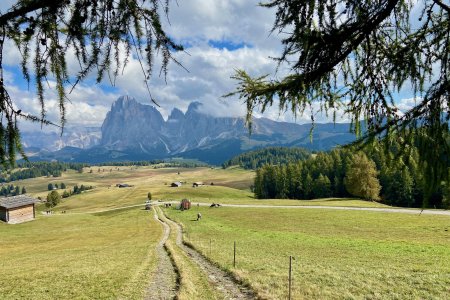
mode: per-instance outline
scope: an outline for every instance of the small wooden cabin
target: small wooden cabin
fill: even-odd
[[[191,205],[191,204],[190,200],[186,199],[182,199],[181,204],[180,202],[180,206],[181,210],[185,210],[190,209]]]
[[[10,224],[16,224],[32,220],[35,218],[35,202],[38,202],[35,199],[25,195],[11,196],[13,197],[0,198],[0,220],[1,220]]]
[[[182,183],[180,182],[173,182],[172,184],[171,182],[171,187],[181,187],[182,185]]]

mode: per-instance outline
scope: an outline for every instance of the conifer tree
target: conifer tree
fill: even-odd
[[[387,150],[393,139],[401,142],[401,155],[408,156],[408,149],[417,144],[421,167],[424,171],[425,188],[428,195],[439,188],[442,181],[449,182],[450,150],[449,124],[450,116],[450,64],[449,60],[450,46],[449,26],[450,6],[448,1],[429,0],[419,1],[387,0],[376,1],[362,0],[313,1],[293,0],[268,0],[261,6],[276,9],[275,21],[272,31],[280,33],[284,47],[277,61],[284,67],[290,68],[291,72],[285,76],[251,76],[243,70],[237,70],[233,77],[238,81],[236,91],[226,96],[237,95],[245,101],[247,108],[247,120],[251,126],[252,114],[257,109],[264,111],[273,105],[278,105],[281,112],[290,111],[300,115],[311,112],[313,122],[318,108],[334,116],[339,109],[343,109],[352,120],[350,128],[358,137],[357,146],[369,145],[377,139],[383,139]],[[411,90],[416,103],[409,109],[401,112],[398,103],[399,92],[403,89]]]
[[[377,178],[378,173],[375,166],[375,163],[366,157],[365,153],[359,152],[352,157],[352,161],[346,174],[344,182],[347,190],[350,194],[354,196],[363,198],[367,200],[380,200],[379,196],[381,187],[379,182]]]
[[[314,197],[315,198],[326,198],[331,196],[331,183],[329,179],[326,175],[319,174],[319,177],[314,180],[312,185],[312,189]]]

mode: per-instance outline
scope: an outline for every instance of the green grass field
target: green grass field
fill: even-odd
[[[148,211],[135,209],[131,210],[119,210],[109,213],[41,216],[36,221],[15,225],[6,225],[0,221],[0,261],[1,275],[0,294],[2,299],[110,299],[114,298],[131,299],[141,299],[150,279],[150,275],[156,266],[154,249],[162,231]]]
[[[72,171],[65,172],[61,178],[49,178],[45,177],[23,180],[18,184],[25,187],[32,196],[45,198],[48,193],[47,187],[48,183],[59,183],[64,182],[68,188],[72,188],[75,184],[93,185],[94,189],[66,199],[54,210],[76,212],[94,211],[144,203],[148,192],[152,193],[153,199],[170,200],[179,200],[186,197],[194,202],[232,204],[285,205],[349,206],[354,207],[385,207],[387,206],[376,202],[370,202],[353,199],[288,200],[284,199],[276,199],[264,200],[254,199],[253,193],[250,192],[250,186],[253,182],[254,172],[235,168],[225,170],[217,168],[213,169],[209,168],[186,169],[182,168],[167,168],[155,169],[151,167],[118,167],[102,167],[99,173],[97,168],[92,168],[94,173],[89,173],[90,168],[86,168],[82,174]],[[171,182],[180,181],[184,183],[182,187],[176,188],[169,187]],[[127,183],[134,186],[130,188],[118,188],[114,186],[118,183]],[[192,182],[203,181],[205,186],[193,189]],[[40,205],[39,209],[46,210],[46,208]],[[58,190],[61,194],[64,190]]]
[[[65,183],[69,189],[75,184],[93,185],[95,189],[64,199],[54,210],[54,214],[48,217],[41,212],[47,208],[42,204],[38,205],[37,220],[23,224],[10,225],[0,222],[0,282],[0,299],[83,299],[104,298],[141,299],[156,266],[154,248],[162,233],[161,225],[141,207],[104,212],[100,211],[145,203],[148,191],[157,199],[178,201],[183,198],[189,198],[194,202],[231,204],[343,206],[356,207],[387,207],[382,204],[352,199],[284,200],[278,199],[262,200],[254,199],[250,189],[255,172],[234,168],[225,170],[221,169],[201,168],[192,169],[139,167],[101,167],[101,172],[98,168],[86,169],[82,174],[71,171],[65,172],[61,178],[42,177],[14,182],[25,187],[32,196],[46,197],[48,183]],[[287,262],[289,255],[295,256],[294,273],[294,299],[327,298],[366,299],[439,299],[449,294],[450,279],[450,218],[442,216],[419,216],[376,212],[303,209],[211,208],[194,206],[191,211],[183,212],[168,210],[170,216],[182,222],[187,229],[187,239],[224,268],[232,271],[249,282],[265,297],[273,299],[287,298]],[[185,286],[180,289],[179,299],[189,299],[193,297],[217,297],[212,290],[196,291],[196,286],[208,286],[198,268],[170,241],[174,257],[178,262]],[[238,265],[236,269],[231,266],[233,240],[238,242]],[[171,188],[169,184],[175,181],[187,182],[181,188]],[[192,222],[199,208],[204,217],[201,222]],[[202,181],[208,185],[197,188],[191,187],[194,181]],[[134,185],[129,188],[116,188],[117,182]]]
[[[295,256],[294,267],[293,299],[447,299],[450,294],[450,217],[424,216],[357,211],[268,209],[248,208],[206,208],[202,207],[183,212],[171,209],[165,210],[170,217],[182,223],[186,229],[185,238],[205,254],[224,268],[233,272],[251,284],[263,297],[271,299],[286,299],[288,290],[288,259],[290,255]],[[233,241],[237,241],[237,268],[232,267]],[[204,216],[200,222],[195,221],[197,210]]]

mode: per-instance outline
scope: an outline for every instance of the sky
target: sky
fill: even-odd
[[[245,116],[246,108],[242,101],[234,97],[225,99],[221,96],[235,90],[236,82],[231,77],[236,69],[244,69],[251,75],[271,74],[272,78],[279,78],[289,70],[281,68],[276,74],[276,63],[269,57],[277,57],[283,48],[280,42],[282,36],[270,33],[275,17],[274,10],[258,6],[259,0],[180,0],[170,2],[169,23],[164,19],[165,29],[172,38],[186,47],[186,51],[174,54],[187,70],[171,63],[166,81],[155,71],[150,81],[150,88],[152,95],[160,106],[159,110],[166,119],[175,106],[184,112],[192,101],[203,102],[202,111],[215,116]],[[108,80],[97,85],[90,79],[80,85],[67,97],[71,100],[67,104],[67,126],[100,126],[113,102],[122,95],[128,95],[145,104],[152,104],[144,82],[144,77],[137,59],[132,57],[127,67],[112,87]],[[21,74],[19,67],[20,55],[11,43],[6,43],[4,51],[5,76],[10,95],[24,112],[40,115],[40,107],[34,92],[29,89]],[[275,105],[262,115],[255,112],[256,117],[264,116],[279,121],[294,121],[298,123],[307,123],[310,119],[309,115],[293,117],[289,112],[280,112]],[[53,84],[50,80],[50,88],[46,93],[46,104],[47,118],[58,123],[59,111]],[[11,0],[1,0],[0,5],[0,13],[7,11],[15,1]],[[35,130],[37,125],[21,122],[22,131]],[[327,122],[332,120],[319,112],[315,117],[316,122]],[[69,59],[69,72],[78,68],[75,60]],[[336,122],[347,122],[348,118],[341,113]]]

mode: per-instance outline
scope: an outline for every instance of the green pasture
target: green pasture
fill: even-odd
[[[253,183],[254,172],[237,168],[224,169],[216,168],[155,168],[151,166],[141,167],[107,167],[96,167],[84,169],[83,174],[71,170],[63,173],[61,177],[55,178],[42,177],[17,181],[18,185],[25,186],[30,195],[45,199],[48,193],[47,187],[49,183],[60,185],[63,181],[68,189],[72,189],[75,184],[81,185],[94,186],[94,189],[65,199],[53,210],[58,211],[76,212],[95,211],[145,203],[147,192],[151,192],[154,200],[175,201],[187,198],[196,203],[248,204],[267,205],[309,205],[332,206],[371,207],[388,207],[376,202],[371,202],[354,199],[337,199],[299,200],[274,199],[266,200],[255,199],[250,187]],[[177,188],[170,187],[171,183],[176,181],[184,182],[182,186]],[[117,188],[116,183],[126,183],[133,186],[129,188]],[[192,187],[192,183],[202,181],[206,185],[196,188]],[[47,210],[42,204],[39,210]],[[62,194],[63,190],[57,190]]]
[[[0,222],[0,263],[1,275],[0,294],[2,299],[141,299],[151,279],[151,272],[156,268],[156,257],[154,249],[162,233],[161,227],[149,212],[137,208],[96,214],[84,214],[40,216],[34,221],[16,225],[8,225]]]
[[[185,228],[185,239],[222,267],[236,274],[252,285],[264,298],[275,299],[286,299],[288,291],[288,263],[290,254],[295,257],[293,268],[293,299],[447,299],[450,292],[450,217],[385,213],[380,212],[320,210],[311,209],[302,210],[248,208],[196,208],[182,212],[171,209],[164,210],[170,217],[182,223]],[[237,267],[233,268],[233,241],[237,242]],[[202,221],[195,221],[198,210],[203,214]]]
[[[0,259],[1,277],[0,294],[2,299],[131,299],[142,298],[156,265],[154,248],[162,233],[162,228],[149,213],[138,207],[101,212],[127,206],[144,204],[150,191],[154,200],[178,201],[184,198],[203,203],[278,205],[292,206],[303,205],[363,207],[387,207],[383,204],[352,199],[286,200],[277,199],[265,200],[254,199],[249,187],[253,182],[254,172],[235,168],[225,170],[216,168],[156,168],[150,167],[103,167],[86,168],[81,174],[71,170],[56,178],[43,177],[18,181],[13,184],[25,186],[30,196],[46,198],[48,183],[65,183],[68,189],[77,184],[91,185],[96,188],[62,200],[49,216],[42,213],[48,208],[38,203],[37,220],[23,224],[10,225],[0,222]],[[276,299],[287,298],[287,260],[290,254],[296,257],[294,268],[294,299],[327,298],[370,298],[374,299],[397,298],[428,299],[445,298],[450,282],[449,239],[450,222],[449,217],[354,211],[233,208],[211,209],[194,205],[193,210],[184,212],[168,210],[170,216],[184,223],[188,240],[222,266],[251,283],[263,297]],[[217,297],[214,291],[205,289],[200,294],[196,287],[208,285],[199,270],[174,244],[172,235],[169,245],[184,277],[179,296],[183,300],[192,297]],[[230,266],[233,241],[238,243],[238,268]],[[179,188],[169,187],[174,180],[185,183]],[[195,222],[197,210],[203,213],[203,221]],[[192,182],[203,181],[206,185],[194,189]],[[128,188],[117,188],[116,183],[126,183],[133,186]]]

